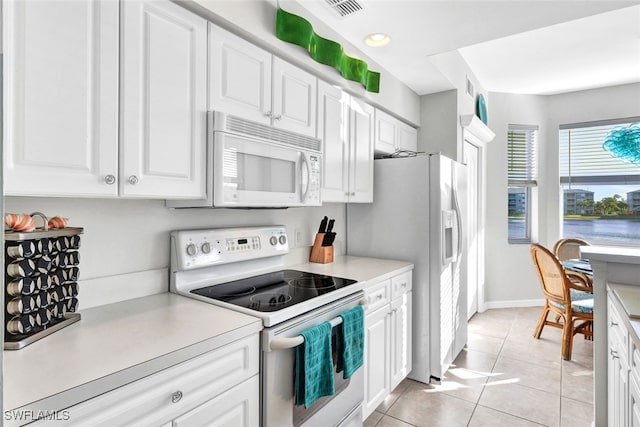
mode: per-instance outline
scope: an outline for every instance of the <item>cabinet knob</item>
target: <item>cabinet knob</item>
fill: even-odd
[[[266,117],[270,117],[271,119],[272,115],[272,112],[270,111],[268,111],[264,113],[265,118]]]
[[[378,294],[376,298],[379,300],[380,300],[384,297],[383,296],[382,294]]]
[[[278,121],[282,119],[282,115],[280,114],[279,114],[274,117],[272,118],[277,121]]]
[[[139,181],[139,178],[137,176],[133,175],[131,175],[128,179],[128,183],[132,185],[136,185]]]
[[[351,196],[355,196],[357,194],[355,192],[351,192],[350,194]]]
[[[618,326],[618,323],[613,321],[612,319],[610,322],[611,327],[612,326]]]
[[[109,185],[113,185],[116,181],[116,179],[114,175],[110,174],[107,174],[104,179],[105,183]]]
[[[618,354],[616,350],[611,349],[610,352],[611,356],[615,359],[619,358]]]
[[[171,395],[171,399],[172,403],[176,403],[180,401],[182,399],[183,395],[183,393],[182,392],[178,390]]]

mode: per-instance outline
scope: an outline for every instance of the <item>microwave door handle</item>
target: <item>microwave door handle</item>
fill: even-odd
[[[301,176],[300,186],[301,190],[303,186],[305,181],[306,176],[306,184],[304,192],[301,191],[301,198],[301,203],[305,201],[307,197],[310,185],[310,171],[308,162],[305,154],[301,152]],[[302,173],[302,169],[303,165],[306,172]]]

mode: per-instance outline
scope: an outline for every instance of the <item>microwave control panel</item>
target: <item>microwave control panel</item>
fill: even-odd
[[[222,229],[194,230],[175,231],[171,233],[171,265],[172,271],[188,270],[210,266],[284,254],[288,253],[289,247],[285,226],[274,226],[272,227],[253,227]]]

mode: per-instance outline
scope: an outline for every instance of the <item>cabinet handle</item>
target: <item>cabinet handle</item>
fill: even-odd
[[[349,196],[350,193],[349,192],[345,192],[345,196]]]
[[[180,401],[182,399],[183,395],[183,393],[179,390],[178,390],[171,395],[171,399],[172,403],[176,403]]]
[[[375,297],[379,300],[380,300],[384,297],[382,296],[384,295],[380,294]]]
[[[611,356],[615,359],[619,358],[618,354],[616,350],[611,349],[610,352]]]
[[[277,115],[272,118],[277,121],[281,120],[282,119],[282,115],[280,114]]]
[[[405,282],[404,281],[401,285],[401,288],[405,288],[407,287],[407,283]]]
[[[264,113],[264,116],[267,117],[272,118],[272,116],[273,116],[271,111],[268,111]]]
[[[613,321],[612,319],[610,322],[611,327],[612,326],[618,326],[618,323]]]
[[[104,180],[107,185],[113,185],[116,181],[115,175],[109,174],[105,176]]]
[[[139,181],[139,178],[137,176],[133,175],[131,175],[128,179],[128,183],[132,185],[136,185]]]

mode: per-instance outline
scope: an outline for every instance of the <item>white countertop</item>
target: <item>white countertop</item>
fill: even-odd
[[[239,339],[260,331],[263,327],[260,319],[173,294],[165,293],[87,309],[81,312],[81,320],[19,350],[4,352],[4,410],[19,408],[48,397],[50,399],[37,406],[45,410],[52,410],[73,401],[77,402],[115,388]],[[64,396],[55,396],[64,391],[70,391]]]
[[[582,258],[588,259],[591,261],[599,261],[615,263],[640,264],[640,248],[604,246],[582,246],[580,249]]]
[[[350,279],[357,280],[358,282],[375,280],[377,281],[384,280],[401,273],[410,270],[414,267],[412,263],[403,261],[350,256],[343,256],[335,258],[334,262],[326,264],[306,263],[290,266],[290,268],[319,274],[323,274]]]
[[[4,351],[4,409],[50,410],[66,407],[116,388],[261,330],[263,322],[258,318],[170,293],[163,293],[83,310],[81,320],[20,350]],[[343,256],[328,264],[304,263],[288,267],[300,270],[352,279],[362,282],[364,287],[412,269],[414,264],[402,261],[347,256]]]

